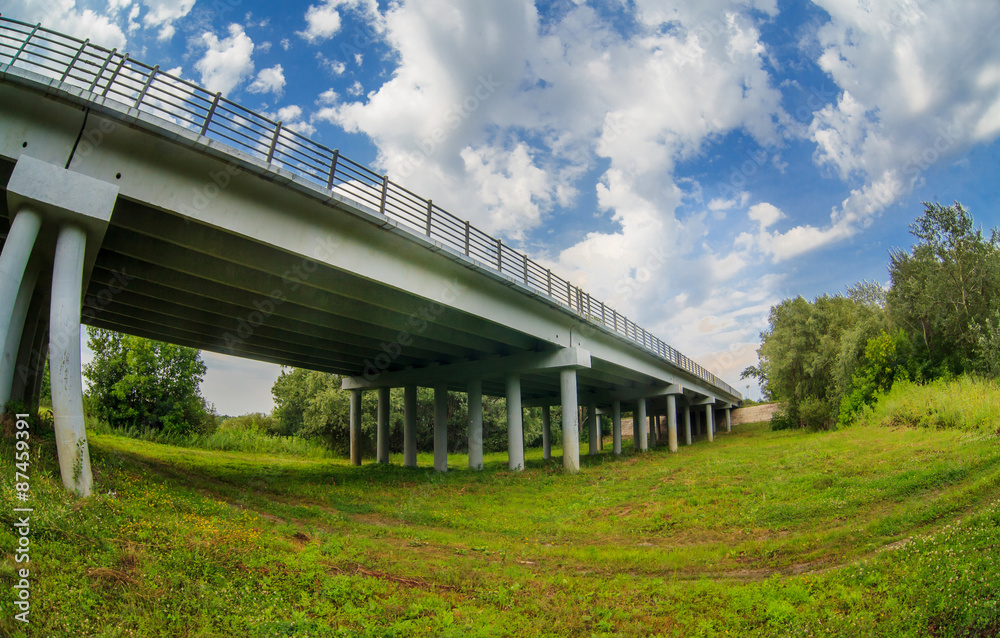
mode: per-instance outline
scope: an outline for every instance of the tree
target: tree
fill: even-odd
[[[87,397],[97,416],[115,428],[144,430],[151,429],[174,433],[206,432],[214,428],[214,419],[200,393],[200,387],[206,368],[197,350],[96,328],[88,327],[88,346],[94,354],[94,359],[84,367],[84,374],[90,383]]]
[[[767,393],[775,400],[787,403],[782,418],[777,423],[823,429],[832,427],[839,411],[840,399],[851,377],[855,363],[844,359],[859,357],[852,343],[867,331],[858,329],[860,325],[876,324],[880,313],[878,308],[841,295],[831,296],[824,295],[810,302],[801,297],[786,300],[771,308],[768,330],[761,334],[762,344],[758,350],[759,366],[749,368],[744,374],[762,379]]]
[[[929,379],[944,374],[958,374],[976,369],[982,350],[975,327],[986,328],[988,320],[1000,310],[1000,240],[995,229],[987,239],[981,228],[975,228],[972,216],[960,203],[948,207],[924,202],[925,211],[909,228],[918,241],[908,253],[896,248],[890,254],[890,272],[892,284],[887,296],[889,314],[893,323],[902,327],[911,335],[922,378]]]

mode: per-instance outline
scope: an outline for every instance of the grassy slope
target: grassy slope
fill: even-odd
[[[584,458],[580,476],[563,475],[559,458],[547,463],[532,449],[524,473],[506,472],[505,455],[488,456],[482,474],[464,470],[465,456],[452,456],[448,475],[393,465],[350,468],[344,461],[186,449],[105,435],[91,438],[98,495],[83,502],[61,493],[47,449],[38,461],[50,476],[33,476],[33,636],[320,636],[737,635],[995,635],[1000,629],[1000,567],[993,558],[1000,548],[1000,449],[995,438],[961,432],[858,427],[829,434],[773,433],[756,424],[672,455],[662,449],[641,456]],[[0,540],[12,546],[12,480],[1,476]],[[8,594],[0,602],[0,632],[18,635]],[[14,564],[6,550],[0,573],[4,591],[11,591]],[[0,451],[6,460],[14,455],[9,440]]]

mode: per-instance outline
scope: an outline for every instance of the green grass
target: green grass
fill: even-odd
[[[505,454],[487,455],[485,472],[469,472],[464,455],[449,457],[450,473],[431,472],[432,455],[420,455],[418,469],[367,463],[358,469],[339,459],[185,448],[111,435],[91,435],[96,495],[81,501],[61,491],[49,443],[36,447],[32,484],[32,636],[727,636],[953,636],[996,635],[1000,628],[1000,446],[997,439],[954,430],[855,427],[832,433],[772,432],[758,423],[671,454],[662,448],[640,455],[584,457],[579,476],[563,474],[558,449],[548,462],[529,449],[525,472],[508,472]],[[0,635],[27,636],[11,618],[15,563],[5,551],[1,568]],[[14,544],[12,476],[0,476],[0,543]],[[13,445],[5,440],[0,455],[12,459]]]
[[[923,385],[907,382],[897,382],[887,394],[880,397],[875,405],[862,413],[859,422],[869,425],[923,427],[941,429],[957,429],[991,436],[1000,434],[1000,384],[995,380],[985,380],[964,376],[953,380],[939,380]]]

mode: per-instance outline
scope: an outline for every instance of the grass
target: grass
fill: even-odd
[[[554,461],[543,461],[539,450],[528,450],[525,472],[508,472],[505,454],[486,455],[484,472],[469,472],[464,455],[450,456],[448,474],[433,473],[431,454],[419,456],[420,469],[403,469],[397,455],[389,466],[352,467],[342,460],[301,455],[191,449],[106,434],[90,436],[96,495],[80,501],[61,490],[50,441],[32,440],[32,636],[726,636],[988,636],[1000,633],[1000,449],[997,439],[957,430],[857,427],[831,433],[773,432],[757,423],[671,454],[663,448],[642,455],[583,457],[580,475],[565,475],[556,449]],[[14,562],[5,551],[0,576],[6,594],[0,602],[0,634],[27,636],[13,618]],[[0,543],[13,546],[13,476],[0,476]],[[13,444],[4,439],[0,454],[12,459]]]
[[[957,429],[991,436],[1000,434],[1000,384],[995,380],[986,380],[964,376],[953,380],[939,380],[921,386],[911,382],[897,382],[887,394],[880,397],[875,405],[861,414],[860,421],[868,425],[925,427],[939,429]]]

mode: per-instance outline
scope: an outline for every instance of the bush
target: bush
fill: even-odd
[[[944,379],[921,385],[908,381],[895,383],[889,392],[879,396],[876,403],[861,414],[857,423],[872,426],[905,427],[921,427],[939,429],[955,429],[996,435],[1000,434],[1000,386],[996,380],[988,380],[967,376],[963,376],[956,379]]]

